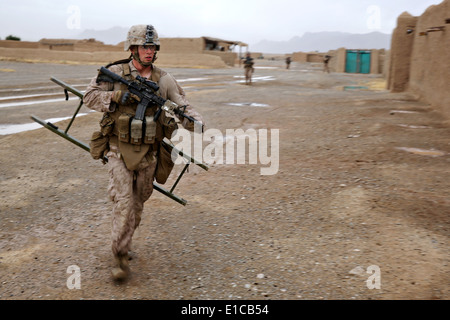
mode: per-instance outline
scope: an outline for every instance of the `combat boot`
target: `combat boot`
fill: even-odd
[[[116,263],[117,267],[113,268],[111,272],[114,280],[120,281],[124,280],[129,276],[130,270],[128,261],[129,259],[128,254],[124,254],[126,255],[116,255],[115,258]]]

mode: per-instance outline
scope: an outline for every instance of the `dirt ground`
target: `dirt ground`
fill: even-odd
[[[218,129],[225,134],[227,129],[268,129],[270,134],[279,129],[279,171],[273,175],[260,175],[266,164],[212,164],[207,172],[193,165],[174,191],[189,202],[183,206],[156,191],[146,204],[142,222],[134,237],[130,279],[123,283],[113,282],[110,273],[113,263],[110,244],[111,204],[107,197],[108,167],[92,159],[88,153],[44,128],[0,136],[0,300],[76,299],[156,299],[282,300],[355,299],[367,300],[410,299],[449,299],[450,155],[450,129],[448,120],[432,107],[416,100],[410,93],[393,94],[383,89],[384,80],[380,75],[324,74],[320,65],[293,63],[287,71],[282,61],[257,60],[253,86],[242,84],[243,69],[168,69],[186,90],[190,102],[204,116],[208,128]],[[0,61],[0,126],[30,123],[32,114],[44,119],[71,116],[79,103],[75,100],[5,107],[1,104],[62,98],[64,93],[48,80],[52,75],[83,90],[99,66],[40,64]],[[100,113],[90,113],[76,119],[68,134],[86,142],[98,125]],[[76,266],[80,272],[79,282],[73,280],[70,266]],[[166,187],[170,187],[183,166],[177,166]],[[56,124],[63,130],[68,120]]]

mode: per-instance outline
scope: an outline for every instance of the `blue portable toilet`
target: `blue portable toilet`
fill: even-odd
[[[371,51],[365,50],[346,50],[346,63],[345,72],[350,73],[359,73],[368,74],[370,73],[371,57]]]

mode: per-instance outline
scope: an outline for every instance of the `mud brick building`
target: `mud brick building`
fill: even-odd
[[[406,12],[402,13],[397,20],[397,25],[393,33],[390,55],[390,62],[387,77],[387,88],[393,92],[401,92],[406,91],[414,93],[422,100],[437,108],[450,119],[450,0],[444,0],[441,4],[430,6],[420,17],[413,16]]]

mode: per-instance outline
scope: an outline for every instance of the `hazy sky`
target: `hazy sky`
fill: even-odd
[[[417,16],[422,14],[428,6],[440,3],[444,0],[128,0],[124,1],[106,0],[0,0],[0,39],[12,34],[18,36],[25,41],[36,41],[42,38],[69,38],[80,33],[85,29],[105,30],[115,26],[128,27],[135,24],[153,24],[162,37],[193,37],[208,36],[254,44],[264,39],[286,41],[295,36],[302,36],[305,32],[336,31],[359,33],[366,33],[374,31],[389,33],[395,28],[397,18],[404,10]]]

